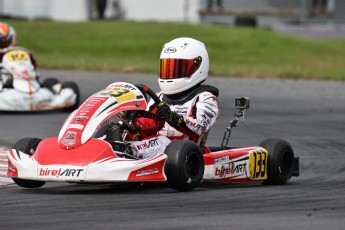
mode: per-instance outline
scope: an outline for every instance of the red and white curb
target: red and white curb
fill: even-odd
[[[6,150],[0,150],[0,186],[11,184],[13,183],[13,180],[7,176],[8,162],[7,158],[7,154]]]

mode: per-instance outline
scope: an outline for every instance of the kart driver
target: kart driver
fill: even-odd
[[[161,91],[157,93],[162,102],[158,104],[156,112],[157,116],[166,121],[165,126],[154,136],[148,137],[140,141],[133,141],[131,144],[134,150],[134,155],[139,158],[149,158],[159,153],[164,152],[166,146],[173,140],[184,139],[190,136],[191,132],[199,136],[207,133],[218,117],[220,112],[217,100],[218,93],[218,89],[212,86],[201,84],[207,79],[209,68],[209,57],[204,43],[191,38],[182,37],[173,40],[165,44],[161,52],[158,84]],[[138,121],[143,126],[154,125],[144,118]],[[149,104],[149,106],[153,104],[152,100]]]
[[[29,54],[30,61],[36,71],[37,67],[37,62],[33,56],[29,51],[24,48],[20,47],[16,47],[17,41],[16,30],[9,24],[4,22],[0,22],[0,58],[1,62],[0,69],[0,91],[4,88],[13,88],[13,77],[6,68],[10,63],[8,62],[8,58],[4,57],[7,53],[12,51],[13,50],[22,50],[27,53]]]
[[[35,88],[39,87],[38,75],[37,70],[37,62],[31,53],[26,49],[22,47],[11,47],[7,48],[5,52],[1,54],[0,75],[0,91],[6,88],[15,88],[21,91],[21,82],[24,80],[30,80],[34,87]],[[15,81],[14,76],[17,76]]]

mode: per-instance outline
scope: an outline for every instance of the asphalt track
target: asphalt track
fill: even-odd
[[[162,185],[156,186],[136,186],[48,184],[40,189],[23,189],[14,185],[0,186],[0,229],[166,229],[302,229],[306,230],[345,229],[345,133],[345,82],[337,82],[280,80],[225,78],[212,77],[207,82],[220,88],[220,100],[223,112],[210,134],[207,144],[212,145],[219,145],[225,128],[235,112],[232,99],[237,96],[249,96],[251,100],[251,107],[243,124],[233,130],[231,144],[235,146],[246,146],[257,145],[266,137],[279,137],[289,141],[300,158],[301,175],[292,179],[287,185],[281,186],[248,185],[240,184],[206,184],[190,192],[176,192]],[[0,114],[0,146],[10,146],[21,138],[31,136],[43,138],[57,135],[58,131],[68,114],[61,112],[31,114]],[[147,84],[157,90],[157,79],[153,75],[55,71],[41,71],[43,77],[57,77],[62,80],[72,79],[79,82],[83,100],[112,81],[124,81]]]

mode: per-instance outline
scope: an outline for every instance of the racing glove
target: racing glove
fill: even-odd
[[[171,111],[170,107],[164,102],[160,102],[157,106],[157,109],[156,113],[159,118],[163,119],[167,122],[172,126],[176,128],[185,127],[186,123],[183,116],[175,112]]]

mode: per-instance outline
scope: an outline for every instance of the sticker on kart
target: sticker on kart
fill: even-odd
[[[27,52],[20,50],[13,50],[15,51],[11,51],[5,54],[6,57],[9,62],[25,62],[30,60],[29,54]]]
[[[267,179],[267,165],[268,153],[265,149],[261,148],[254,150],[249,152],[249,156],[250,160],[249,159],[249,164],[251,179],[259,179],[257,180]]]
[[[131,90],[123,88],[107,88],[97,93],[96,95],[103,96],[114,97],[119,102],[123,102],[130,101],[136,99],[135,93]]]
[[[243,178],[247,178],[248,172],[247,174],[248,170],[249,157],[247,155],[242,157],[233,159],[232,160],[227,156],[221,158],[215,159],[215,168],[214,175],[211,179],[215,179],[236,178],[238,179]]]
[[[85,177],[86,171],[86,167],[80,167],[64,166],[58,167],[60,166],[50,167],[52,166],[46,167],[43,166],[38,168],[38,176],[39,178],[52,179],[64,179],[83,180]]]

